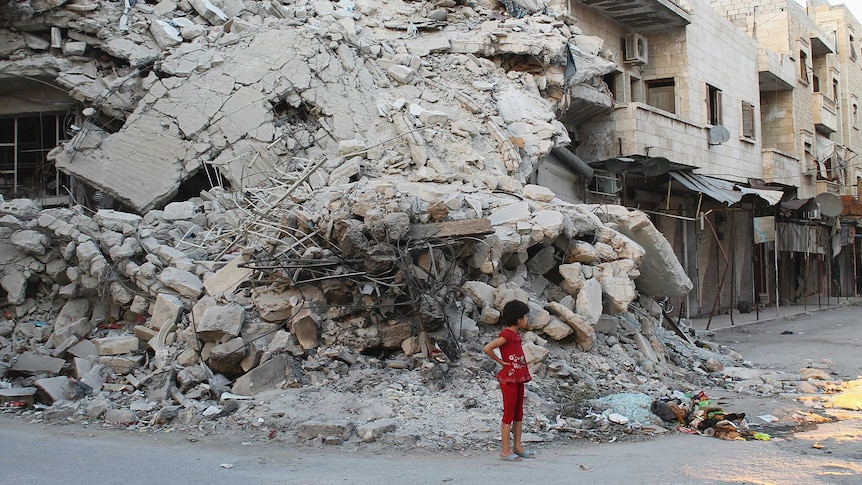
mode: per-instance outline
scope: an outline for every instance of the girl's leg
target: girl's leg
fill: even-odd
[[[502,457],[507,457],[513,454],[513,450],[511,446],[510,439],[510,433],[512,425],[510,424],[501,423],[501,427],[502,449],[500,453]]]
[[[512,428],[512,424],[515,416],[518,394],[517,385],[511,384],[504,384],[500,383],[503,399],[503,418],[501,424],[501,433],[502,445],[501,456],[507,457],[513,454],[513,449],[511,445],[510,435]]]
[[[513,440],[513,451],[516,453],[522,453],[524,449],[521,442],[522,433],[523,411],[523,406],[525,385],[522,383],[517,385],[517,398],[514,411],[514,415],[512,424]]]

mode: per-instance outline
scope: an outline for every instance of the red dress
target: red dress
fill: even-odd
[[[512,384],[529,382],[531,378],[522,346],[522,342],[520,334],[508,328],[504,328],[499,335],[505,339],[506,343],[499,347],[501,358],[512,365],[504,365],[497,375],[498,381],[502,384]]]

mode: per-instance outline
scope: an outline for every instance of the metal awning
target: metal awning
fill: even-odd
[[[686,172],[674,172],[669,173],[675,179],[691,190],[706,195],[715,200],[730,205],[734,204],[740,201],[743,195],[741,192],[733,190],[735,183],[719,179]]]
[[[732,182],[708,176],[686,172],[680,172],[674,171],[669,174],[691,190],[697,192],[701,193],[719,202],[725,203],[729,206],[739,202],[746,195],[756,195],[766,201],[771,206],[779,203],[783,195],[782,191],[749,188],[740,186]]]
[[[763,189],[756,189],[739,186],[737,186],[743,194],[753,194],[758,196],[765,200],[772,206],[780,202],[784,194],[782,191],[769,190]]]

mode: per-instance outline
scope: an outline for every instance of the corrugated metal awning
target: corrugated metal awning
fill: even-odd
[[[701,193],[719,202],[725,203],[729,206],[739,202],[743,196],[749,194],[758,196],[764,200],[771,206],[779,203],[783,195],[782,191],[749,188],[740,186],[732,182],[708,176],[686,172],[680,172],[674,171],[670,173],[674,178],[693,191]]]
[[[686,172],[678,172],[674,171],[669,174],[691,190],[697,192],[701,193],[717,201],[731,205],[740,201],[743,195],[742,193],[734,190],[734,183],[719,179]]]
[[[737,186],[743,194],[752,194],[756,195],[760,197],[768,202],[770,206],[774,205],[780,202],[784,194],[782,191],[769,190],[761,189],[756,189],[739,186]]]

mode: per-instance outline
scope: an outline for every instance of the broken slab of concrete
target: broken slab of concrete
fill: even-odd
[[[297,377],[294,373],[289,361],[289,357],[284,354],[278,354],[249,372],[236,379],[231,389],[231,393],[250,396],[270,388],[275,384],[285,380],[295,380]]]
[[[36,354],[32,352],[25,352],[20,355],[15,363],[10,370],[16,372],[33,375],[44,374],[58,374],[65,363],[64,359],[57,358],[44,355]]]

